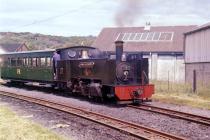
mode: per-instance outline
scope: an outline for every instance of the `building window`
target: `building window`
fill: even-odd
[[[155,33],[154,32],[150,32],[147,37],[147,40],[151,40],[149,41],[153,40],[153,37]]]
[[[116,40],[123,40],[124,34],[125,33],[121,33],[119,34],[118,35],[118,36]]]
[[[135,39],[133,40],[137,41],[140,40],[140,39],[142,35],[142,33],[136,33]]]
[[[130,33],[125,33],[123,39],[121,40],[125,41],[129,41]]]
[[[147,39],[148,33],[143,33],[139,41],[143,41]]]
[[[136,35],[135,33],[131,33],[129,39],[130,40],[134,40],[134,39]]]
[[[117,40],[121,40],[127,42],[162,42],[173,41],[174,32],[143,32],[141,33],[119,33],[116,39]]]
[[[155,32],[154,35],[153,39],[154,41],[158,41],[160,37],[161,33],[159,32]]]
[[[161,35],[159,39],[159,40],[166,41],[170,41],[172,37],[172,35],[173,34],[164,32],[162,33],[161,34]]]

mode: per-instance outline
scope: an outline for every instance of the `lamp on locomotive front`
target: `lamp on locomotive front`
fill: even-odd
[[[116,61],[117,63],[122,61],[123,50],[123,46],[124,42],[122,41],[115,41],[116,53]]]

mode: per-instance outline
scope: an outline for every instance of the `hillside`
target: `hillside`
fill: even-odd
[[[81,45],[81,44],[90,46],[96,38],[97,37],[91,36],[73,36],[69,37],[57,36],[47,35],[39,34],[35,34],[27,32],[20,33],[8,32],[0,32],[0,44],[9,43],[26,43],[27,46],[32,50],[42,49],[53,48],[67,47],[68,46]]]

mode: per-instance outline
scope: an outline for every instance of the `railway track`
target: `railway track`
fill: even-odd
[[[158,107],[153,106],[149,105],[144,105],[136,106],[128,105],[128,107],[129,107],[142,110],[148,111],[161,114],[169,116],[175,118],[183,119],[189,121],[205,125],[210,126],[210,118],[206,117],[193,114],[183,112],[179,111],[177,111],[169,109]]]
[[[156,130],[151,128],[129,122],[124,121],[119,119],[104,115],[90,111],[86,111],[86,110],[80,108],[76,108],[71,106],[59,103],[53,102],[48,100],[40,99],[23,95],[1,91],[0,90],[0,95],[6,96],[18,99],[37,104],[54,109],[75,115],[88,120],[101,124],[120,131],[127,133],[135,137],[146,140],[184,140],[185,138],[174,135]]]

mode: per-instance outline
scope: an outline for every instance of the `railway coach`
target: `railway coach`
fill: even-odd
[[[1,78],[10,81],[8,82],[19,83],[33,82],[44,83],[53,83],[54,81],[53,76],[52,78],[53,73],[52,66],[52,57],[54,50],[50,50],[48,51],[33,51],[19,52],[0,54],[0,58],[2,62],[1,73]]]
[[[60,89],[64,89],[69,91],[73,94],[85,96],[89,98],[95,98],[103,100],[106,99],[108,100],[113,99],[121,104],[138,103],[149,100],[154,92],[154,85],[149,84],[148,75],[148,59],[142,57],[142,54],[128,53],[123,52],[123,41],[116,41],[116,50],[115,54],[105,52],[89,46],[78,46],[58,49],[56,50],[42,51],[20,52],[4,54],[0,56],[3,61],[1,78],[6,80],[10,80],[10,82],[22,83],[31,82],[37,82],[43,84],[51,84],[52,86],[56,86]],[[56,67],[54,67],[55,61],[52,61],[53,54],[55,51],[59,52],[60,60],[56,62]]]

